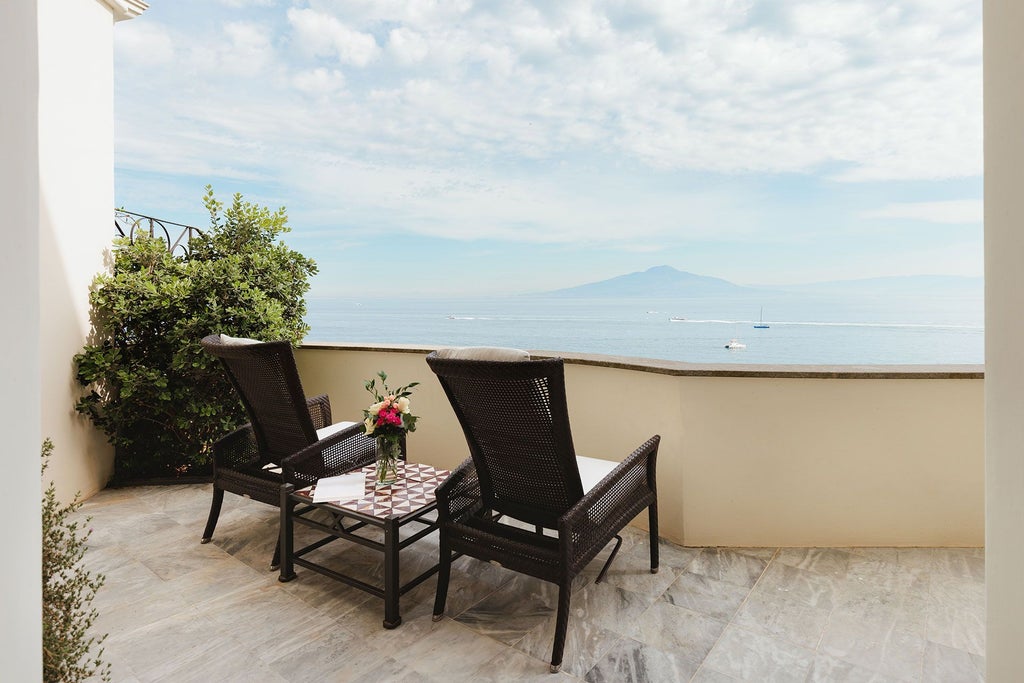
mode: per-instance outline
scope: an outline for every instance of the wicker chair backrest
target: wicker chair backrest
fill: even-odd
[[[443,359],[432,353],[427,358],[428,364],[438,377],[462,426],[480,482],[484,505],[488,508],[531,523],[553,527],[559,517],[580,499],[583,493],[570,430],[566,400],[563,363],[561,359],[514,361],[490,361]]]
[[[219,358],[232,384],[238,392],[253,427],[262,461],[279,464],[283,458],[317,441],[316,432],[309,413],[290,344],[285,341],[280,341],[243,345],[221,343],[220,335],[210,335],[202,340],[201,344],[206,351]]]

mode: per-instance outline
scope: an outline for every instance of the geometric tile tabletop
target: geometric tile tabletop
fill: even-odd
[[[434,501],[434,491],[450,474],[449,470],[436,468],[425,464],[401,462],[398,465],[398,482],[388,487],[376,488],[376,465],[368,465],[361,470],[365,476],[365,493],[363,497],[347,501],[330,501],[332,505],[382,519],[395,516],[400,516],[417,510]],[[312,500],[315,485],[295,492]]]

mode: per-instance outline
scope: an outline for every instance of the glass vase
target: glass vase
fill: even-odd
[[[401,458],[401,449],[399,441],[379,436],[376,440],[376,488],[392,486],[399,479],[398,470],[398,464]]]

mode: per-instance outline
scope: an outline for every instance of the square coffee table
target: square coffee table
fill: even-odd
[[[293,565],[304,567],[384,599],[385,607],[383,626],[390,629],[401,625],[399,602],[401,596],[437,572],[437,564],[401,586],[399,579],[399,563],[400,551],[435,530],[437,526],[435,488],[449,476],[449,471],[422,464],[399,462],[399,480],[391,486],[376,488],[375,465],[362,468],[365,479],[365,492],[362,497],[345,501],[313,502],[314,485],[297,491],[291,483],[282,486],[281,523],[281,557],[279,581],[286,582],[296,578]],[[306,555],[337,539],[342,539],[380,551],[384,556],[383,586],[374,585],[308,559]],[[294,526],[296,522],[324,533],[321,539],[299,549],[294,549]],[[355,532],[366,527],[383,529],[383,543]],[[403,540],[399,531],[408,524],[417,524],[416,531]],[[326,512],[327,522],[311,517],[314,511]]]

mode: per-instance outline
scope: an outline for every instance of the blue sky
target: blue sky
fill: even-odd
[[[906,274],[982,275],[981,0],[587,0],[422,0],[151,0],[147,13],[115,27],[115,204],[178,222],[206,225],[201,197],[208,182],[223,200],[235,192],[263,204],[288,207],[292,230],[286,241],[320,264],[311,295],[520,293],[571,286],[663,264],[744,284],[782,284]]]

